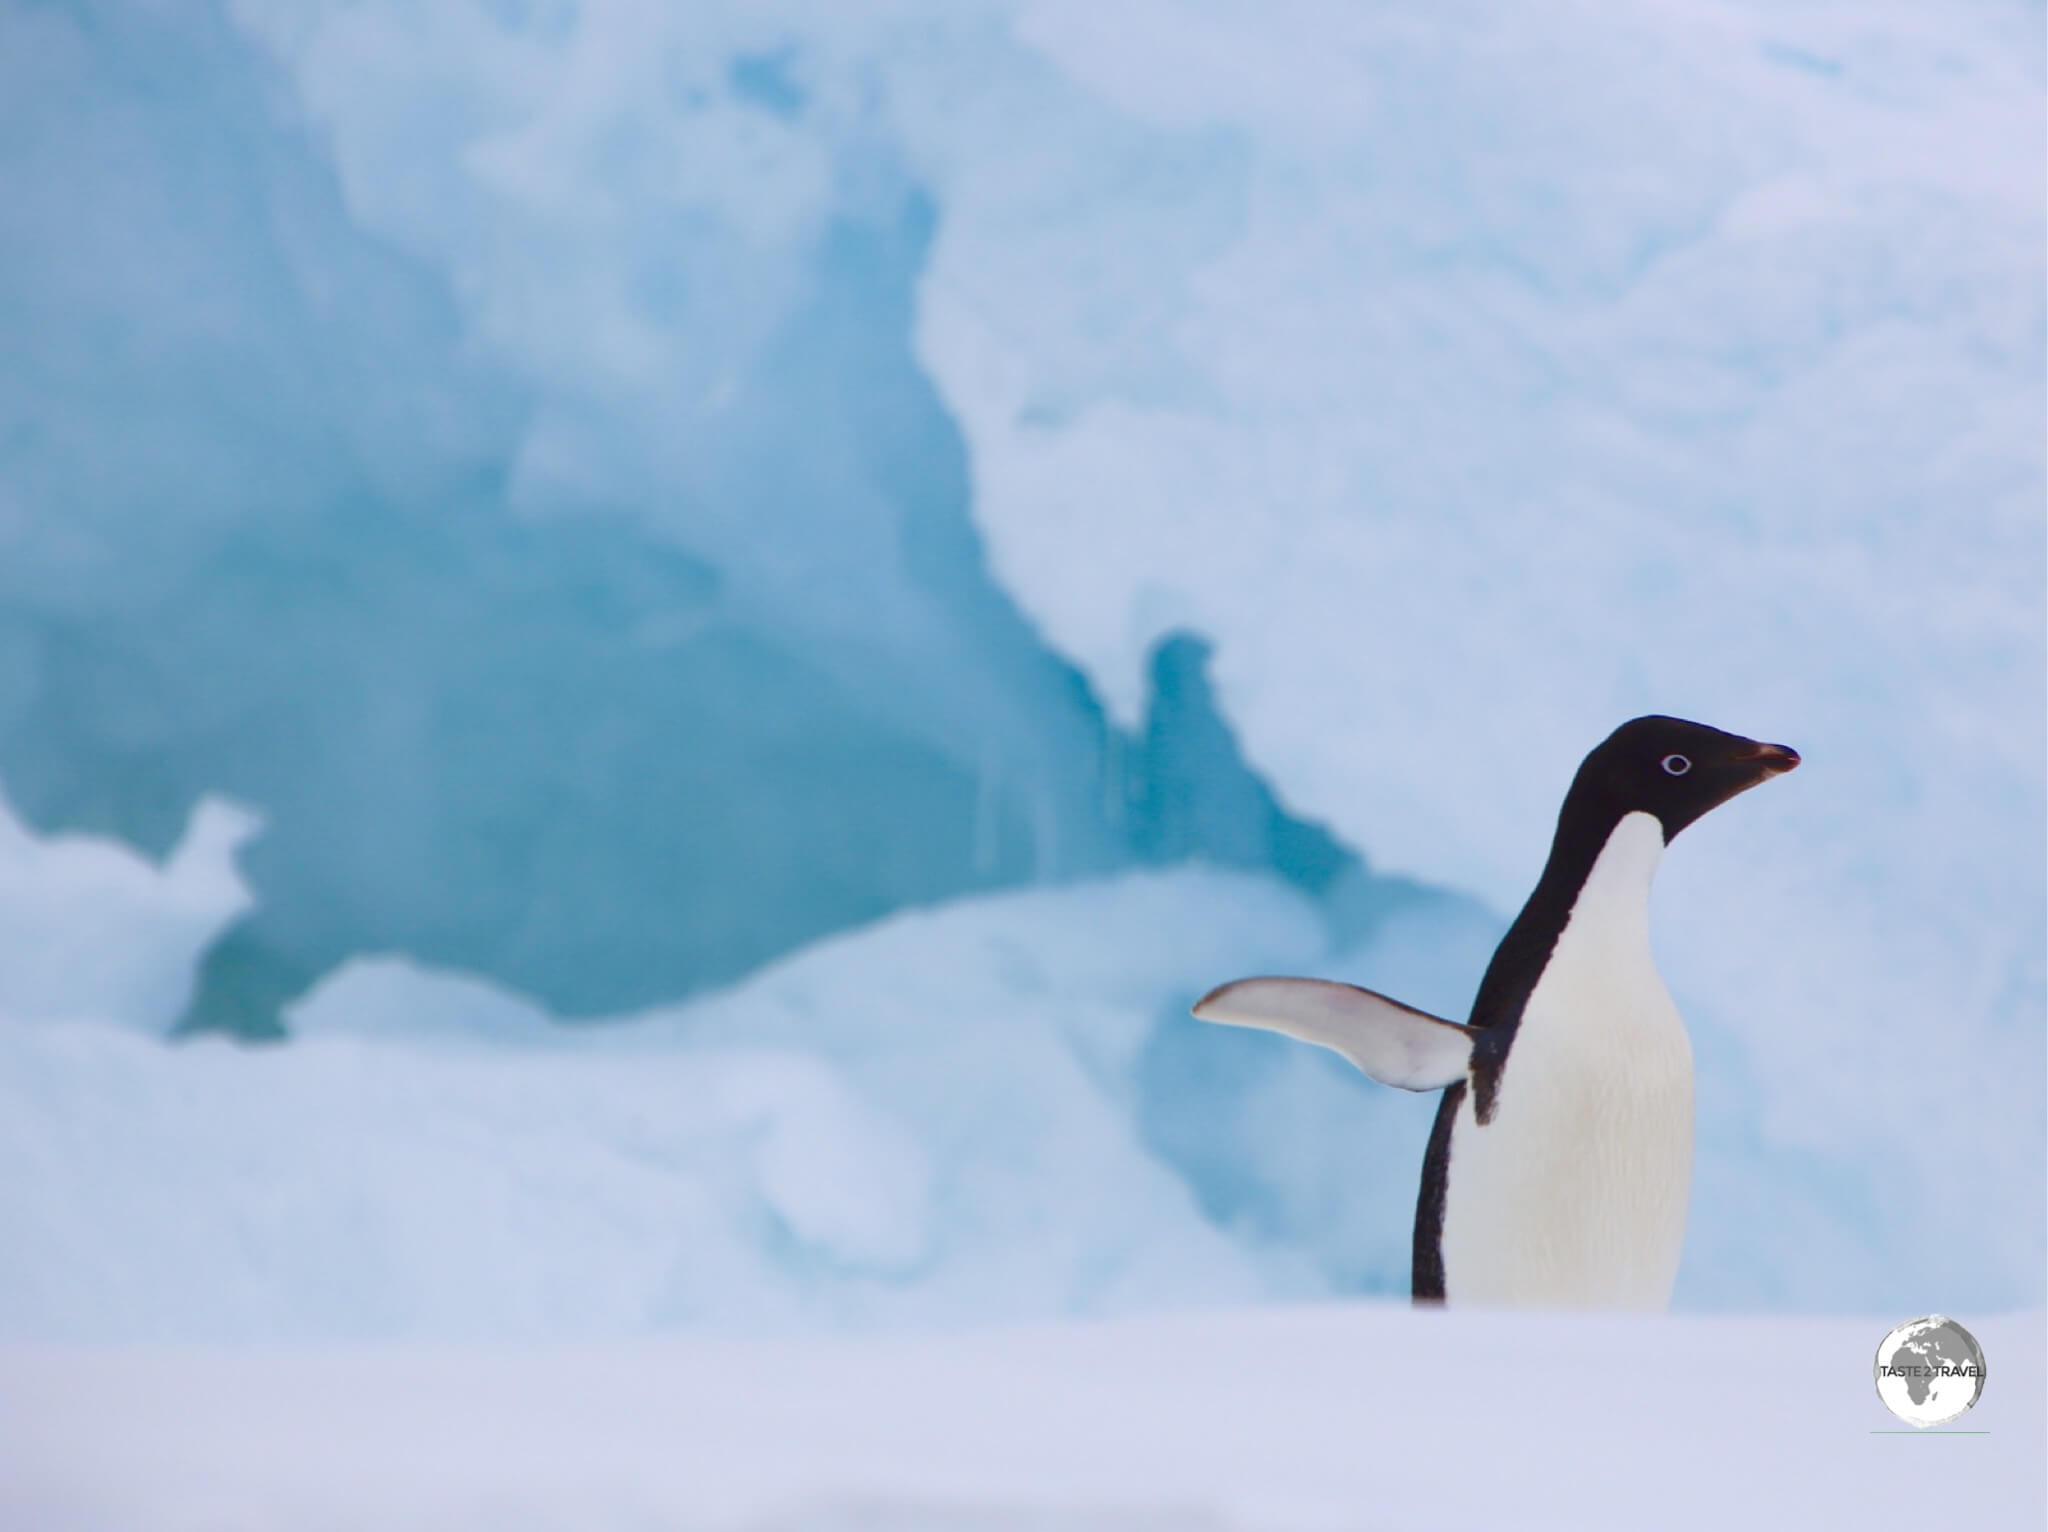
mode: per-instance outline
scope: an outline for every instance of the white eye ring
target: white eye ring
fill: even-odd
[[[1673,753],[1663,758],[1660,764],[1665,772],[1674,776],[1682,776],[1691,769],[1691,762],[1685,755]]]

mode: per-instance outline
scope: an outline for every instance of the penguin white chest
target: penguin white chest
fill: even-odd
[[[1442,1232],[1445,1297],[1450,1303],[1574,1307],[1663,1308],[1669,1303],[1682,1249],[1689,1196],[1693,1135],[1693,1069],[1685,1028],[1652,961],[1648,937],[1648,890],[1664,846],[1663,829],[1654,815],[1626,814],[1609,836],[1526,1004],[1507,1056],[1489,1122],[1478,1122],[1474,1094],[1468,1087],[1451,1135]]]

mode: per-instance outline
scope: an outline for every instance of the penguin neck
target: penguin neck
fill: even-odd
[[[1470,1019],[1473,1027],[1496,1027],[1511,1035],[1530,991],[1568,924],[1576,920],[1612,930],[1616,939],[1647,939],[1649,893],[1666,841],[1661,821],[1645,811],[1617,815],[1588,812],[1591,805],[1568,799],[1542,876],[1498,948],[1479,989]]]
[[[1574,845],[1566,852],[1562,827],[1552,858],[1553,868],[1562,859],[1566,865],[1556,868],[1566,907],[1566,926],[1598,929],[1605,941],[1648,940],[1648,909],[1651,887],[1666,844],[1662,823],[1648,812],[1636,811],[1623,814],[1606,833],[1589,864],[1584,865],[1583,847]],[[1552,867],[1546,867],[1544,882],[1552,877]]]
[[[1474,1109],[1481,1124],[1491,1121],[1503,1069],[1528,1001],[1541,974],[1551,962],[1568,927],[1576,927],[1575,948],[1648,959],[1648,895],[1666,841],[1663,825],[1647,812],[1601,813],[1575,788],[1562,813],[1549,860],[1536,887],[1499,946],[1481,982],[1468,1023],[1485,1034],[1475,1049],[1472,1076]]]

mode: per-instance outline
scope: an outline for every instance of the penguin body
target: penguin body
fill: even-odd
[[[1693,1059],[1684,1025],[1651,960],[1647,918],[1649,883],[1664,844],[1657,820],[1639,812],[1621,820],[1602,852],[1522,1012],[1486,1123],[1479,1122],[1476,1090],[1439,1104],[1452,1121],[1440,1149],[1446,1161],[1438,1181],[1457,1189],[1440,1210],[1441,1266],[1449,1281],[1438,1296],[1462,1303],[1653,1308],[1667,1305],[1676,1276],[1686,1223],[1693,1136]]]
[[[1374,1078],[1412,1090],[1445,1088],[1425,1158],[1416,1215],[1412,1291],[1417,1302],[1547,1307],[1662,1308],[1669,1303],[1683,1245],[1692,1158],[1692,1059],[1684,1025],[1653,963],[1648,938],[1648,897],[1655,871],[1670,837],[1720,802],[1799,763],[1795,752],[1681,720],[1651,716],[1623,725],[1585,759],[1567,795],[1545,872],[1488,966],[1466,1026],[1428,1016],[1365,990],[1326,981],[1262,978],[1221,986],[1193,1008],[1204,1019],[1281,1031],[1341,1051]]]

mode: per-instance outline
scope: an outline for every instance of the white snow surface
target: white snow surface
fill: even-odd
[[[507,991],[388,958],[348,964],[294,1012],[291,1044],[253,1049],[213,1039],[173,1045],[106,1022],[15,1020],[0,1028],[0,1225],[27,1235],[0,1242],[0,1336],[113,1339],[619,1336],[689,1326],[780,1330],[1039,1317],[1325,1289],[1300,1250],[1261,1248],[1216,1226],[1140,1135],[1139,1055],[1162,1023],[1209,1035],[1184,1013],[1205,972],[1300,966],[1323,952],[1322,924],[1306,901],[1267,880],[1191,870],[1060,890],[1029,891],[908,915],[806,951],[727,993],[609,1024],[567,1028]],[[1422,1126],[1411,1111],[1379,1129],[1387,1158],[1373,1195],[1388,1267],[1404,1243]]]
[[[233,1351],[0,1348],[0,1523],[45,1532],[315,1532],[343,1528],[628,1532],[680,1527],[768,1532],[1025,1532],[1251,1532],[1415,1528],[1617,1529],[1887,1526],[1919,1507],[1959,1527],[2034,1528],[2042,1519],[2043,1331],[2040,1313],[1966,1319],[1987,1354],[1986,1392],[1949,1441],[1923,1440],[1883,1409],[1871,1381],[1875,1349],[1894,1319],[1522,1317],[1352,1305],[1137,1317],[1112,1322],[803,1342],[696,1338],[599,1347]]]
[[[201,949],[249,905],[248,891],[234,863],[234,852],[260,829],[260,818],[225,800],[205,799],[190,816],[184,835],[161,866],[113,840],[91,836],[38,836],[24,827],[0,794],[0,928],[6,957],[0,963],[0,1019],[114,1022],[160,1036],[184,1004]]]

